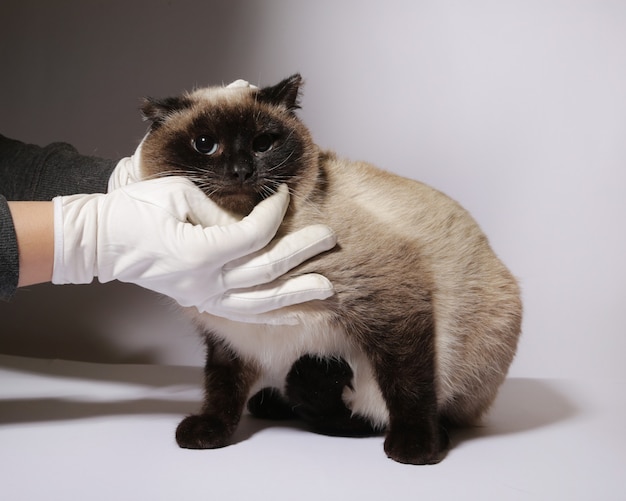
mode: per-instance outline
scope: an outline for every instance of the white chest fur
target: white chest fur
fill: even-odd
[[[261,376],[252,389],[251,396],[263,387],[271,386],[283,391],[286,376],[295,361],[306,354],[328,357],[342,357],[352,368],[354,375],[352,388],[347,388],[344,392],[344,402],[355,413],[369,418],[378,425],[385,425],[388,421],[388,411],[374,377],[371,365],[361,350],[349,340],[340,326],[330,321],[326,315],[308,313],[299,325],[262,325],[234,322],[208,315],[202,315],[195,317],[200,324],[224,340],[234,352],[243,358],[254,362],[261,370]]]

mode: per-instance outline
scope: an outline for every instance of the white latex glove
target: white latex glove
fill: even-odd
[[[140,168],[142,141],[137,148],[135,152],[132,156],[123,158],[118,162],[109,179],[107,193],[126,185],[140,181],[142,179]]]
[[[238,79],[225,86],[226,89],[238,89],[245,88],[258,89],[258,87],[254,85],[249,83],[248,81],[242,79]]]
[[[334,247],[336,239],[331,229],[323,225],[313,225],[286,236],[268,246],[283,219],[290,198],[286,186],[281,186],[278,193],[258,204],[250,214],[239,222],[232,222],[232,217],[207,198],[191,181],[177,176],[128,184],[107,194],[75,195],[54,198],[55,253],[52,282],[56,284],[90,283],[96,275],[101,283],[116,280],[133,283],[169,296],[184,306],[194,306],[200,311],[239,321],[258,323],[291,323],[294,319],[264,313],[309,300],[327,298],[334,293],[331,283],[322,275],[308,274],[286,280],[278,277],[314,255]]]

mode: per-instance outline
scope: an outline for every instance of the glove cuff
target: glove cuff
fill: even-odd
[[[57,285],[68,284],[86,284],[92,282],[96,275],[98,200],[105,195],[99,194],[91,195],[76,195],[53,198],[54,212],[54,258],[52,283]]]

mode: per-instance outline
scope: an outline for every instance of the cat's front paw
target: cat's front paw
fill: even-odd
[[[448,450],[449,442],[447,433],[441,428],[437,431],[403,428],[398,429],[390,428],[387,434],[384,444],[384,449],[388,457],[398,462],[406,464],[422,465],[437,464],[444,458]]]
[[[211,449],[223,447],[229,444],[234,429],[212,415],[188,415],[178,426],[176,432],[176,441],[181,448],[194,449]]]

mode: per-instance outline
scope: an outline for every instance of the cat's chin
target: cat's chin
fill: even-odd
[[[241,216],[249,214],[252,210],[262,199],[261,195],[255,192],[231,192],[226,191],[218,193],[213,193],[210,198],[221,207],[226,210]]]

